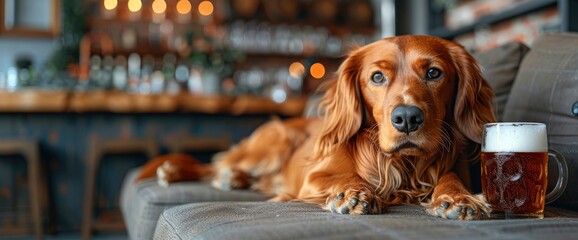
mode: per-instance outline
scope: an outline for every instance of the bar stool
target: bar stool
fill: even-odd
[[[41,207],[40,170],[40,161],[37,141],[31,140],[0,140],[0,155],[12,155],[14,154],[21,155],[26,159],[28,167],[29,199],[31,212],[31,216],[33,224],[33,229],[36,239],[43,239],[43,220],[41,212]]]
[[[150,138],[144,139],[104,139],[92,138],[89,143],[89,147],[87,159],[87,175],[85,183],[84,204],[83,214],[82,233],[83,239],[91,239],[91,234],[93,229],[102,230],[115,230],[120,231],[126,229],[122,222],[117,224],[103,223],[93,223],[93,208],[94,201],[95,183],[101,160],[104,155],[111,154],[145,153],[149,159],[151,159],[158,155],[159,151],[158,147],[154,139]]]

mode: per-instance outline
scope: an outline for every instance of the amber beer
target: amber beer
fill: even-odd
[[[482,170],[482,187],[487,200],[491,204],[493,211],[502,212],[541,214],[544,208],[545,202],[545,194],[547,186],[547,170],[548,152],[481,152]]]
[[[484,128],[481,157],[481,173],[483,193],[493,210],[492,216],[500,218],[516,218],[521,217],[542,218],[544,209],[548,175],[548,151],[546,125],[538,123],[495,123],[486,124]]]

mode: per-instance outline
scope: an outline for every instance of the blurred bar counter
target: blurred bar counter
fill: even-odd
[[[307,102],[307,97],[295,97],[287,98],[283,103],[276,103],[271,99],[263,97],[250,96],[199,95],[187,93],[182,93],[174,95],[168,94],[141,94],[113,91],[96,90],[92,91],[73,91],[55,90],[23,89],[14,92],[0,91],[0,112],[8,113],[13,112],[75,112],[79,113],[88,112],[139,113],[157,113],[180,112],[239,115],[250,114],[277,114],[287,116],[298,116],[302,114]]]

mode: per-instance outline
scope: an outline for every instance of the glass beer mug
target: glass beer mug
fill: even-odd
[[[512,122],[505,123],[489,123],[484,126],[483,133],[481,155],[481,167],[482,191],[492,209],[491,218],[500,218],[504,219],[517,218],[543,218],[544,205],[557,199],[563,192],[566,186],[568,176],[567,163],[561,154],[548,148],[546,124],[540,123]],[[558,167],[558,180],[554,188],[550,193],[546,194],[548,175],[548,159],[555,159]]]

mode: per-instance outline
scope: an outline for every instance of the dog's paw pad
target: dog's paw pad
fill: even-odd
[[[380,213],[381,209],[378,207],[377,200],[373,196],[369,190],[365,189],[356,190],[354,189],[350,189],[343,192],[339,192],[334,194],[327,199],[326,208],[327,209],[334,213],[343,214],[373,214]]]
[[[248,174],[240,171],[224,170],[215,177],[212,182],[213,187],[221,190],[228,191],[235,189],[245,189],[249,187],[251,183],[251,176]]]
[[[491,210],[482,195],[478,195],[461,194],[454,196],[442,195],[435,199],[430,207],[425,210],[432,215],[446,219],[461,220],[473,220],[486,218],[489,214]]]
[[[230,181],[230,179],[226,178],[221,178],[218,182],[218,188],[225,191],[229,191],[235,188],[235,184]]]

